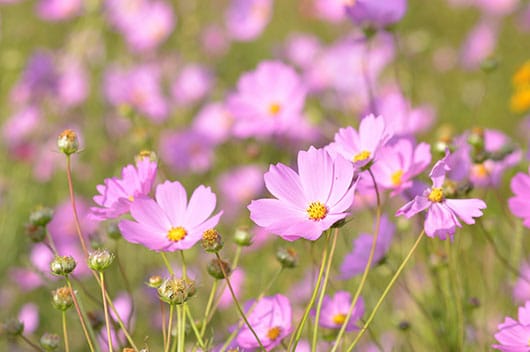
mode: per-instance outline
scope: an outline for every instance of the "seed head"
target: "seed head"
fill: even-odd
[[[203,248],[206,252],[216,253],[220,251],[223,247],[223,241],[221,235],[214,229],[207,229],[202,235],[202,239],[201,244]]]
[[[75,259],[71,256],[56,256],[50,264],[50,269],[52,273],[58,276],[66,276],[72,272],[76,268],[76,263]]]
[[[73,302],[73,300],[70,288],[66,286],[62,286],[64,287],[59,288],[56,290],[52,291],[52,302],[55,308],[62,311],[65,311],[72,306]]]
[[[42,346],[45,351],[55,351],[59,348],[60,342],[60,338],[57,334],[49,333],[45,333],[41,336],[40,341],[41,348]]]
[[[77,135],[74,131],[70,129],[66,129],[58,136],[57,143],[59,150],[68,156],[75,153],[79,150],[79,141]]]
[[[196,292],[194,283],[192,280],[172,277],[170,277],[162,282],[162,284],[158,287],[157,291],[161,300],[171,305],[178,305],[183,303],[187,301]]]
[[[115,254],[107,249],[97,249],[89,254],[88,259],[88,265],[92,270],[96,271],[101,272],[108,268],[113,262],[115,258]]]
[[[231,270],[230,264],[228,262],[215,258],[210,261],[207,267],[207,270],[210,275],[216,279],[224,279],[226,273],[226,276],[230,276]]]

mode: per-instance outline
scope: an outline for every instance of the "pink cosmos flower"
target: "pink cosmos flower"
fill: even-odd
[[[307,68],[311,66],[316,58],[321,48],[321,44],[319,40],[316,36],[310,34],[294,33],[287,38],[284,49],[286,58],[296,66],[302,68]]]
[[[248,321],[255,331],[266,350],[269,351],[281,343],[281,340],[290,334],[292,330],[291,322],[292,318],[292,314],[290,302],[284,295],[276,294],[277,295],[264,297],[256,303],[252,310],[247,315]],[[245,324],[237,336],[237,344],[244,349],[251,349],[259,347],[258,343],[253,335]]]
[[[340,268],[341,278],[348,279],[360,274],[363,273],[367,263],[373,240],[373,234],[362,233],[353,242],[353,250],[346,255]],[[394,224],[389,220],[387,216],[383,216],[381,219],[380,227],[373,259],[372,266],[373,266],[383,259],[390,247],[394,233],[396,228]]]
[[[272,17],[273,0],[231,0],[230,5],[225,15],[225,21],[228,32],[233,39],[241,41],[251,41],[260,36]]]
[[[83,0],[40,0],[37,6],[37,13],[39,17],[45,20],[50,21],[59,21],[69,19],[77,15],[81,12],[83,5]]]
[[[373,0],[351,0],[346,2],[346,12],[349,18],[357,25],[372,26],[380,28],[388,26],[400,21],[405,14],[407,9],[407,0],[391,0],[387,1]]]
[[[191,129],[183,131],[166,133],[161,136],[160,141],[160,158],[173,170],[180,173],[192,172],[193,173],[201,173],[206,171],[210,168],[213,161],[215,143],[206,135]]]
[[[193,193],[188,204],[186,191],[178,181],[172,182],[167,181],[162,184],[158,185],[156,189],[155,200],[146,197],[136,199],[131,205],[130,210],[132,217],[137,221],[125,220],[120,221],[119,226],[124,238],[131,243],[140,244],[154,251],[172,251],[188,249],[201,239],[203,232],[216,226],[218,222],[222,212],[210,217],[216,205],[216,197],[209,187],[199,186]]]
[[[150,193],[152,187],[156,176],[157,168],[157,163],[146,158],[142,158],[136,165],[128,165],[122,169],[122,177],[118,178],[114,177],[105,179],[104,184],[96,187],[100,194],[93,197],[94,201],[100,207],[91,207],[91,213],[93,218],[100,221],[103,220],[116,218],[124,214],[129,211],[130,206],[136,198],[146,196]]]
[[[521,173],[517,173],[513,178],[510,185],[514,196],[508,200],[508,204],[511,211],[514,215],[522,219],[523,219],[523,225],[530,228],[530,205],[528,201],[530,198],[530,167],[528,173],[528,174]]]
[[[176,103],[181,106],[185,106],[193,104],[204,98],[210,91],[214,83],[214,78],[212,73],[205,66],[193,63],[185,66],[180,72],[178,76],[172,85],[171,89],[172,95]]]
[[[221,143],[227,140],[231,136],[231,132],[234,120],[224,103],[218,102],[214,102],[203,106],[199,111],[194,119],[192,126],[192,129],[207,137],[215,144]]]
[[[18,320],[22,322],[24,326],[24,333],[30,335],[36,331],[39,325],[39,309],[37,305],[33,303],[27,303],[23,306],[22,306],[18,314]]]
[[[360,169],[374,162],[380,148],[387,142],[390,137],[385,130],[385,124],[384,119],[380,116],[369,115],[362,120],[359,127],[359,133],[354,128],[350,127],[340,129],[335,135],[334,141],[327,146],[327,150],[333,155],[339,155],[346,159],[351,161],[356,169]]]
[[[513,295],[514,299],[520,302],[530,301],[530,263],[526,261],[520,265],[519,276],[514,286],[513,291]]]
[[[352,298],[350,293],[346,291],[337,291],[333,297],[326,295],[324,298],[322,305],[322,312],[320,316],[319,324],[325,328],[334,329],[340,329],[344,323],[350,308],[352,302]],[[345,331],[353,331],[359,328],[354,324],[364,315],[364,301],[361,296],[357,301]]]
[[[397,211],[396,216],[404,215],[407,219],[424,210],[428,210],[424,226],[426,234],[430,237],[438,237],[444,241],[448,234],[452,241],[457,226],[461,227],[459,218],[467,224],[475,224],[474,218],[484,215],[481,210],[486,208],[486,204],[481,199],[446,199],[444,193],[443,186],[445,179],[446,172],[450,170],[446,162],[450,153],[446,153],[446,156],[435,164],[429,175],[432,181],[432,187],[425,190],[423,194],[416,197]]]
[[[278,61],[266,61],[259,64],[255,71],[243,74],[238,81],[237,91],[230,96],[227,101],[227,107],[234,118],[234,128],[233,133],[238,137],[244,138],[255,136],[266,137],[283,132],[291,126],[296,126],[300,120],[305,100],[306,90],[300,78],[294,69]]]
[[[261,199],[252,201],[248,207],[251,219],[258,225],[280,236],[286,240],[291,241],[301,238],[316,240],[325,231],[338,221],[349,215],[347,211],[353,203],[355,185],[352,186],[353,176],[353,167],[351,163],[338,156],[334,161],[324,149],[317,149],[310,147],[308,151],[299,151],[298,156],[298,174],[290,168],[282,164],[271,165],[269,170],[264,177],[266,187],[276,199]]]
[[[494,335],[499,344],[492,345],[492,347],[503,352],[527,352],[529,349],[528,341],[530,341],[530,300],[523,307],[519,307],[518,312],[518,321],[506,316],[504,323],[498,325],[498,332]]]
[[[314,16],[320,19],[325,20],[332,23],[338,23],[346,19],[345,6],[346,0],[313,0],[313,8]]]
[[[430,146],[424,142],[416,146],[410,139],[401,138],[381,149],[379,161],[373,165],[373,171],[378,185],[385,189],[392,189],[392,195],[396,195],[411,187],[413,182],[413,178],[419,174],[430,164],[431,160]]]
[[[467,69],[473,69],[478,68],[483,61],[493,54],[496,47],[499,28],[497,23],[490,21],[482,21],[475,26],[469,33],[461,49],[461,59],[463,67]]]

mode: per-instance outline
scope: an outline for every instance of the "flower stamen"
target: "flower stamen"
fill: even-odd
[[[280,113],[281,109],[281,105],[277,103],[271,103],[269,107],[269,113],[274,116],[278,115]]]
[[[335,314],[332,318],[333,323],[337,325],[341,325],[345,322],[346,318],[346,315],[342,313]]]
[[[267,338],[273,341],[277,339],[279,336],[282,330],[281,328],[276,326],[276,327],[271,328],[267,333]]]
[[[314,221],[319,221],[325,218],[328,212],[328,210],[326,206],[320,202],[311,202],[306,210],[310,219]]]
[[[393,186],[400,186],[402,182],[403,170],[398,170],[391,175],[391,182]]]
[[[368,151],[364,150],[360,152],[353,157],[353,162],[356,162],[363,161],[370,158],[371,157],[371,153]]]
[[[429,195],[428,194],[428,199],[432,202],[441,202],[444,198],[444,194],[442,188],[433,188]]]
[[[173,227],[168,231],[167,236],[167,237],[170,241],[174,242],[177,242],[183,239],[187,236],[187,231],[182,227]]]

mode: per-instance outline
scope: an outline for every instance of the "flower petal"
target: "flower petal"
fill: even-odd
[[[288,202],[295,206],[302,208],[306,206],[306,202],[298,174],[297,174],[290,168],[282,164],[275,165],[271,165],[268,172],[264,176],[265,185],[271,194],[278,199]]]
[[[165,212],[173,227],[181,226],[183,222],[186,210],[187,198],[186,191],[180,183],[176,181],[174,182],[166,181],[156,187],[156,200],[160,206]]]
[[[482,216],[483,214],[481,210],[486,208],[486,204],[482,200],[478,199],[446,199],[445,204],[462,220],[467,224],[474,224],[475,222],[474,218]]]

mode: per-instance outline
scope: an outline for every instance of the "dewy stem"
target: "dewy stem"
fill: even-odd
[[[351,345],[348,347],[347,352],[352,351],[364,333],[368,328],[375,316],[382,303],[386,297],[399,276],[410,259],[421,241],[425,234],[425,231],[423,230],[397,270],[380,297],[373,310]]]
[[[332,352],[336,351],[348,325],[349,321],[354,310],[363,288],[366,282],[368,274],[372,264],[375,251],[379,234],[381,217],[381,202],[380,195],[375,178],[371,169],[367,170],[371,178],[373,183],[377,201],[375,230],[374,232],[373,239],[368,259],[361,280],[357,289],[355,293],[347,314],[339,332],[335,340],[335,343],[331,351]]]
[[[324,280],[322,284],[322,287],[320,291],[320,295],[317,303],[317,307],[315,317],[315,321],[313,331],[313,337],[311,347],[311,352],[316,352],[317,343],[318,331],[321,309],[327,286],[330,271],[334,253],[336,246],[339,228],[335,228],[333,235],[331,247],[327,262],[324,276]]]
[[[255,338],[259,345],[261,350],[264,351],[266,350],[261,341],[252,327],[247,318],[239,303],[232,286],[229,278],[223,265],[221,264],[218,266],[220,267],[224,277],[235,305],[239,313],[247,326]],[[217,251],[215,254],[218,261],[221,263],[221,259]]]
[[[310,301],[305,310],[302,318],[290,340],[287,350],[290,351],[296,351],[296,347],[300,339],[303,327],[309,315],[311,309],[316,299],[317,294],[321,283],[324,270],[328,255],[328,241],[326,240],[322,256],[322,260],[317,279],[316,283],[311,296]]]

